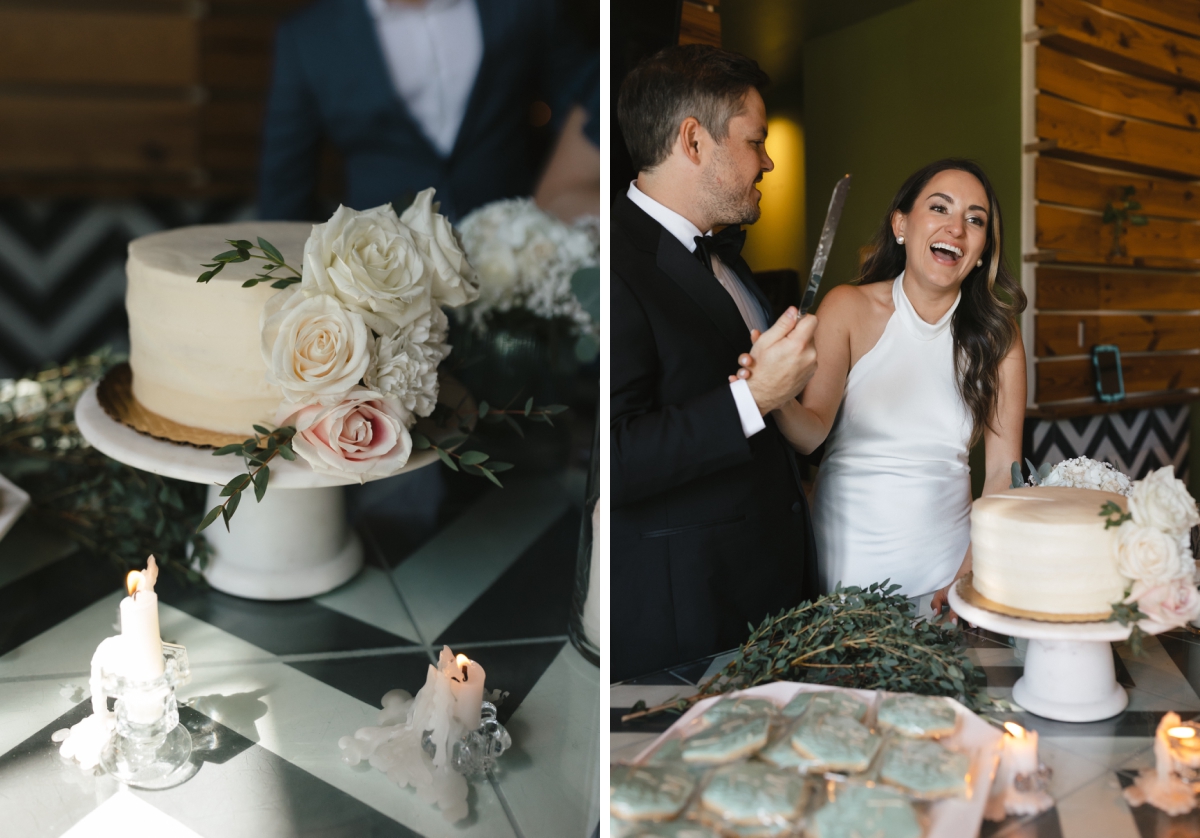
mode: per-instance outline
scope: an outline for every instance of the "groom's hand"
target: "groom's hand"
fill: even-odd
[[[753,375],[746,380],[760,412],[764,415],[793,399],[800,393],[816,371],[817,361],[813,338],[817,322],[816,317],[811,315],[799,317],[795,307],[790,307],[771,328],[758,337],[750,352],[753,359]]]

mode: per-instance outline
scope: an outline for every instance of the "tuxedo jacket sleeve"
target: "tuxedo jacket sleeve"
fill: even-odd
[[[610,362],[612,437],[610,481],[613,504],[618,506],[651,497],[695,479],[750,460],[752,456],[728,382],[676,404],[659,404],[659,380],[662,374],[654,332],[626,277],[618,267],[610,284],[612,335]],[[736,355],[730,357],[730,373],[736,365]]]

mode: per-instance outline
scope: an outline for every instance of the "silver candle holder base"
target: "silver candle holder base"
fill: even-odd
[[[101,765],[118,780],[132,787],[153,790],[173,787],[189,779],[197,770],[191,761],[192,745],[190,733],[179,721],[175,689],[191,680],[185,647],[163,642],[164,674],[151,681],[132,681],[120,676],[106,677],[105,692],[115,698],[116,729],[101,757]]]

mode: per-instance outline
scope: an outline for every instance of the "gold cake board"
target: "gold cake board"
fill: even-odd
[[[226,445],[242,443],[255,433],[250,428],[245,435],[228,434],[184,425],[156,414],[137,401],[132,392],[132,370],[126,362],[110,369],[97,386],[97,399],[105,413],[112,419],[142,434],[162,441],[204,449],[215,449]],[[473,429],[476,406],[474,400],[459,381],[450,376],[439,374],[439,403],[451,407],[459,418],[457,427],[438,427],[429,419],[419,419],[416,429],[436,441],[457,433],[465,433]]]
[[[1082,623],[1105,622],[1111,616],[1111,612],[1084,614],[1058,614],[1015,608],[995,602],[979,593],[973,586],[973,573],[968,573],[956,582],[958,594],[969,604],[987,611],[1006,616],[1037,621],[1057,623]]]

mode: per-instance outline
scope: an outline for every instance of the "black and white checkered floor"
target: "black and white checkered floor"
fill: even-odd
[[[181,719],[192,730],[200,771],[183,786],[160,792],[128,791],[107,776],[88,775],[61,759],[49,735],[88,714],[88,664],[97,644],[114,630],[121,577],[113,567],[82,552],[70,552],[23,523],[0,543],[0,836],[103,836],[115,824],[123,836],[210,836],[224,838],[279,836],[479,836],[483,838],[557,838],[593,835],[599,821],[599,671],[578,654],[565,636],[584,488],[582,473],[511,478],[503,490],[437,469],[424,469],[422,479],[385,497],[359,497],[359,507],[391,510],[361,519],[368,567],[343,588],[310,600],[268,604],[160,582],[162,638],[187,646],[192,680],[180,691]],[[499,711],[515,743],[488,781],[473,783],[469,818],[453,826],[409,789],[400,790],[377,771],[341,763],[337,740],[375,722],[381,696],[393,688],[417,691],[442,644],[468,652],[485,666],[488,686],[511,692]]]
[[[1001,823],[984,823],[981,836],[988,838],[1177,838],[1200,835],[1200,811],[1172,818],[1148,806],[1129,808],[1121,793],[1141,768],[1153,766],[1153,732],[1164,711],[1175,710],[1184,720],[1200,716],[1200,636],[1194,633],[1175,632],[1145,641],[1143,656],[1136,657],[1123,645],[1117,648],[1118,680],[1130,691],[1129,709],[1113,719],[1087,724],[1058,723],[1023,712],[1007,717],[1038,732],[1041,760],[1054,770],[1050,791],[1057,806],[1035,818],[1011,819]],[[610,687],[610,758],[615,763],[633,758],[678,716],[664,715],[622,725],[620,719],[639,698],[651,705],[691,694],[692,688],[726,664],[730,654]],[[1011,687],[1021,675],[1023,651],[1006,638],[980,631],[968,633],[969,653],[986,671],[989,694],[1011,700]]]

